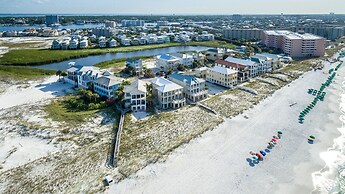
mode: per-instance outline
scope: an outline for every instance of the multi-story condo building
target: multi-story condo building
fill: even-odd
[[[237,83],[238,71],[228,68],[220,66],[215,66],[213,67],[208,69],[208,72],[206,76],[206,80],[211,83],[217,84],[225,87],[230,88],[231,88],[238,84]]]
[[[176,73],[168,76],[168,79],[173,82],[183,87],[183,92],[185,97],[193,102],[199,101],[206,98],[207,96],[207,91],[205,88],[205,80],[201,79],[191,75],[177,74]]]
[[[46,15],[46,25],[48,26],[52,26],[58,24],[59,24],[59,16],[57,15]]]
[[[232,29],[228,28],[230,29],[224,29],[223,32],[223,37],[229,39],[243,39],[248,40],[252,39],[259,40],[261,39],[262,33],[263,31],[260,29],[240,29],[234,28],[236,29]]]
[[[111,28],[115,28],[116,26],[116,22],[114,21],[105,21],[105,25],[106,29],[107,27]]]
[[[291,57],[317,57],[324,56],[325,52],[325,39],[321,37],[312,34],[304,33],[295,33],[290,31],[282,30],[277,31],[264,31],[262,39],[263,44],[264,44],[268,47],[273,48],[280,49],[287,55]]]
[[[137,79],[129,85],[124,87],[124,92],[125,106],[133,111],[146,111],[147,104],[146,99],[147,93],[146,84],[142,81]]]
[[[183,95],[183,87],[176,84],[164,78],[159,78],[152,79],[151,82],[153,86],[153,94],[155,98],[157,104],[160,109],[178,108],[186,105],[186,100],[184,96]]]
[[[122,27],[126,27],[139,26],[144,26],[144,21],[142,20],[123,20],[121,21]]]
[[[297,32],[304,31],[302,32],[314,34],[320,36],[321,36],[330,40],[334,40],[343,37],[341,36],[345,36],[345,28],[344,26],[320,25],[315,25],[305,26],[299,25],[301,26],[295,26],[291,28],[292,31]]]

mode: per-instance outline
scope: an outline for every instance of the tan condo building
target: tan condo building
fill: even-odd
[[[217,84],[225,87],[230,88],[231,88],[238,84],[237,83],[238,71],[232,69],[219,66],[215,66],[211,68],[210,67],[206,77],[207,81],[211,83]]]

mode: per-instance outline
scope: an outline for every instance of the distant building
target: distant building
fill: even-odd
[[[59,24],[59,16],[57,15],[46,15],[46,25],[49,26],[53,26],[57,24]]]
[[[233,14],[232,16],[232,20],[236,21],[240,21],[242,19],[242,15],[238,14]]]
[[[302,32],[314,34],[320,36],[321,36],[330,40],[334,40],[343,37],[341,36],[345,36],[345,27],[343,26],[328,26],[318,25],[316,26],[296,26],[291,28],[292,31],[295,32]]]
[[[229,88],[231,88],[237,85],[237,81],[238,71],[228,68],[219,66],[215,66],[211,68],[209,68],[206,78],[208,82],[216,84]]]
[[[112,48],[117,46],[117,41],[116,40],[112,38],[112,39],[109,40],[109,47]]]
[[[116,26],[116,22],[114,21],[106,21],[105,24],[106,29],[107,27],[111,28],[115,28]]]
[[[144,26],[144,20],[122,20],[121,23],[123,27],[133,27],[140,26]]]
[[[107,42],[105,37],[101,36],[100,38],[99,36],[99,47],[102,48],[106,48],[107,46]]]
[[[129,85],[124,87],[124,92],[125,106],[133,111],[137,112],[138,111],[146,111],[147,103],[146,99],[147,93],[146,84],[142,81],[137,79]]]
[[[57,50],[61,49],[61,45],[60,41],[56,40],[55,39],[52,43],[51,48],[53,50]]]
[[[211,48],[213,49],[208,49],[206,52],[206,59],[213,61],[221,59],[223,59],[223,57],[225,54],[225,49],[221,48]]]
[[[89,38],[85,37],[80,41],[80,43],[79,47],[82,49],[84,49],[88,47],[89,45],[88,46],[89,41],[88,43],[88,39]]]
[[[107,27],[108,28],[99,27],[101,28],[94,28],[92,29],[92,33],[94,34],[98,37],[102,36],[107,37],[112,37],[116,35],[116,29]]]
[[[167,21],[157,21],[157,26],[168,26],[169,24],[169,22]]]
[[[291,57],[317,57],[324,56],[325,52],[325,39],[321,37],[312,34],[304,33],[295,33],[290,31],[282,30],[275,31],[264,31],[262,39],[263,44],[270,48],[280,49],[287,55]]]
[[[70,49],[78,49],[79,41],[77,39],[73,39],[70,41],[69,48]]]
[[[263,31],[259,29],[224,29],[223,32],[223,37],[229,39],[237,39],[242,40],[240,39],[248,40],[252,39],[259,40],[261,39],[262,33]]]

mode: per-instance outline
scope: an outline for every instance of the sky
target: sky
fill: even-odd
[[[129,14],[133,14],[137,15],[144,14],[162,14],[166,15],[175,14],[186,14],[190,15],[197,14],[206,14],[219,15],[224,14],[228,15],[235,14],[278,14],[282,13],[287,14],[324,14],[332,12],[340,14],[345,14],[345,0],[0,0],[0,14],[112,14],[116,15]]]

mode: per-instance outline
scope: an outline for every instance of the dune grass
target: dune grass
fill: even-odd
[[[126,52],[130,52],[134,51],[154,49],[161,48],[177,46],[197,46],[220,47],[219,46],[232,48],[235,46],[223,41],[208,41],[206,42],[192,42],[184,44],[185,43],[171,43],[163,44],[147,45],[133,46],[101,49],[99,48],[92,49],[68,50],[60,50],[38,49],[26,49],[12,50],[5,54],[0,60],[0,65],[12,65],[27,66],[40,65],[49,63],[60,62],[66,60],[78,58],[85,57],[92,55],[99,55],[107,53]]]
[[[39,78],[45,76],[51,75],[55,75],[56,71],[52,70],[48,70],[32,68],[28,67],[14,66],[6,66],[0,65],[0,76],[3,77],[9,77],[15,79],[30,79]]]

